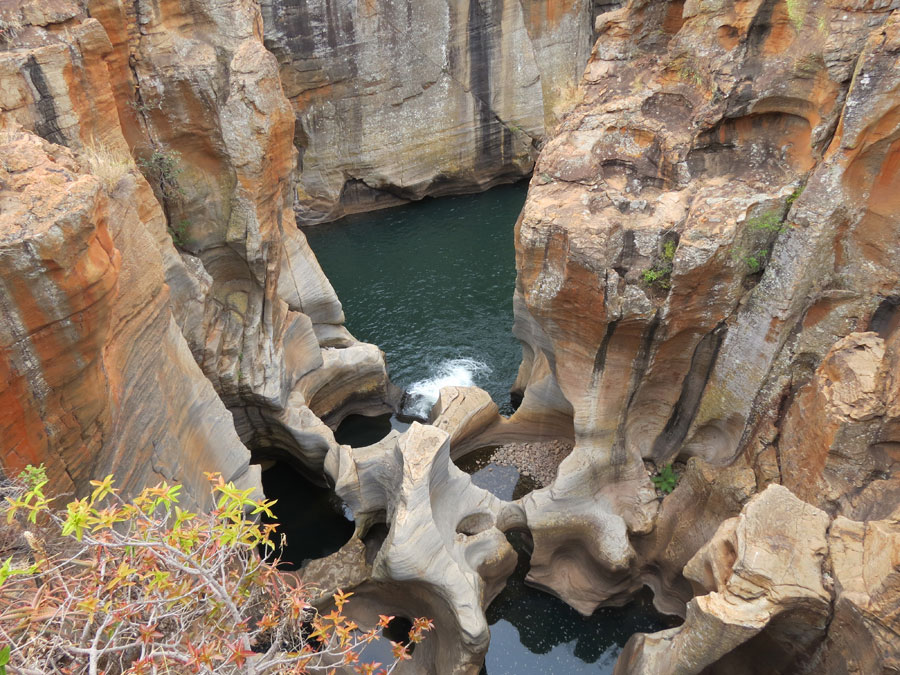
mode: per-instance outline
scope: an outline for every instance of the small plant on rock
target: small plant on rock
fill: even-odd
[[[105,145],[92,142],[84,146],[83,157],[86,161],[90,171],[100,182],[105,191],[109,194],[115,189],[123,177],[133,169],[133,163],[130,157],[123,152],[118,152]]]
[[[790,208],[802,194],[805,187],[804,185],[799,185],[786,199],[786,205]]]
[[[780,213],[774,210],[752,218],[747,221],[747,227],[754,230],[761,230],[769,232],[775,232],[780,233],[788,227],[782,220]]]
[[[160,150],[156,149],[148,156],[138,159],[138,163],[148,179],[157,185],[164,199],[174,199],[183,196],[183,189],[179,186],[178,179],[183,171],[180,159],[180,153],[172,150]]]
[[[742,257],[743,262],[746,264],[751,273],[755,273],[763,269],[766,263],[768,252],[769,251],[762,249],[747,254]]]
[[[187,240],[187,232],[190,226],[190,220],[184,219],[173,225],[169,225],[167,228],[169,234],[174,244],[179,247],[183,247]]]
[[[678,481],[678,477],[673,468],[672,463],[664,465],[660,468],[657,474],[651,477],[651,481],[657,489],[666,494],[671,493],[677,485]]]
[[[671,276],[677,244],[673,240],[669,240],[664,243],[659,262],[652,267],[645,270],[641,273],[642,280],[649,285],[657,287],[666,290],[671,287]]]

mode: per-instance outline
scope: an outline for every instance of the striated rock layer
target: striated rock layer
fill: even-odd
[[[302,223],[313,223],[425,196],[474,191],[527,175],[532,169],[537,146],[562,110],[571,107],[575,86],[590,50],[592,4],[591,0],[402,0],[316,0],[300,3],[283,0],[262,0],[266,44],[278,58],[286,94],[299,120],[294,139],[300,152],[296,206]]]
[[[135,487],[162,476],[188,481],[193,490],[204,469],[237,476],[247,473],[248,446],[260,456],[279,451],[319,476],[333,437],[322,419],[334,425],[350,412],[387,410],[392,396],[380,350],[358,342],[344,329],[342,308],[293,219],[294,115],[281,87],[277,62],[262,44],[260,7],[249,2],[121,3],[110,0],[31,2],[24,0],[0,5],[4,25],[17,27],[6,34],[0,57],[0,121],[6,130],[21,127],[73,152],[42,146],[49,158],[4,173],[3,229],[6,283],[13,285],[4,297],[4,398],[20,402],[4,409],[3,464],[9,471],[46,456],[59,486],[67,490],[109,467]],[[45,166],[62,156],[78,194],[43,208],[33,201],[63,179]],[[58,221],[66,223],[65,239],[39,240],[36,233]],[[54,329],[53,352],[35,345]],[[86,246],[88,274],[73,251]],[[19,146],[9,146],[3,157],[15,162]],[[73,257],[57,263],[55,246]],[[73,348],[85,341],[90,349],[80,355]],[[84,311],[92,323],[75,320]]]
[[[642,584],[653,586],[658,607],[687,616],[682,628],[631,641],[618,673],[777,672],[894,672],[900,641],[895,564],[900,485],[897,364],[900,285],[900,114],[900,5],[895,2],[782,1],[720,2],[631,2],[597,18],[598,37],[582,83],[583,98],[541,153],[517,230],[516,332],[526,351],[516,386],[524,401],[510,423],[574,424],[575,450],[562,462],[555,484],[522,500],[535,544],[530,579],[587,614],[599,605],[623,603]],[[645,467],[687,461],[679,486],[660,503]],[[779,567],[805,578],[790,589],[780,587]],[[790,534],[806,513],[815,513],[815,531]],[[883,538],[881,558],[861,538],[870,530]],[[865,582],[850,582],[848,559],[856,560]]]
[[[164,480],[184,482],[190,494],[202,499],[208,492],[202,470],[218,470],[231,479],[258,486],[259,474],[248,469],[249,454],[236,435],[229,414],[193,359],[176,324],[164,282],[161,255],[140,211],[156,204],[142,176],[125,172],[109,196],[99,181],[82,168],[69,150],[22,132],[8,132],[0,148],[0,309],[3,315],[0,324],[0,434],[4,469],[15,472],[28,464],[44,463],[56,490],[71,492],[84,488],[91,479],[113,472],[127,491]]]

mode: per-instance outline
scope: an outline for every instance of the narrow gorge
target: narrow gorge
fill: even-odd
[[[561,673],[886,674],[900,671],[900,0],[0,0],[0,465],[6,478],[43,463],[52,492],[83,498],[109,473],[126,496],[163,481],[181,483],[183,508],[211,510],[207,473],[216,472],[248,494],[278,498],[273,518],[285,529],[283,576],[311,587],[311,602],[325,616],[338,589],[354,594],[344,611],[365,631],[389,614],[400,639],[416,617],[430,617],[435,627],[394,672],[431,675]],[[26,649],[13,646],[10,672],[63,672],[30,666]],[[362,658],[390,661],[390,649],[380,640]],[[0,559],[24,554],[0,536]]]

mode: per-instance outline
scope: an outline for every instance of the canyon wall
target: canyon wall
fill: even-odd
[[[436,2],[369,0],[316,0],[300,3],[277,0],[262,0],[266,44],[279,60],[284,87],[298,120],[294,140],[299,152],[296,205],[301,224],[333,220],[342,215],[434,195],[476,191],[530,174],[540,141],[571,104],[591,46],[591,0],[440,0]]]
[[[203,499],[203,470],[216,470],[258,485],[258,476],[248,471],[249,453],[287,452],[301,466],[318,474],[333,439],[322,418],[334,423],[353,410],[388,410],[390,393],[381,350],[358,342],[344,329],[341,306],[293,219],[294,116],[281,88],[276,60],[262,45],[259,6],[245,2],[176,3],[54,0],[50,2],[6,2],[1,7],[4,30],[0,64],[0,118],[4,131],[4,374],[3,465],[12,472],[29,462],[46,461],[59,489],[83,489],[87,479],[112,470],[133,489],[163,477],[187,482],[194,497]]]
[[[600,604],[620,603],[644,583],[653,586],[658,607],[688,616],[683,627],[632,640],[618,667],[620,673],[780,672],[892,672],[897,662],[897,625],[900,486],[897,365],[900,234],[900,3],[828,0],[723,2],[632,2],[597,17],[598,38],[582,82],[583,98],[541,153],[517,230],[516,332],[526,350],[516,387],[525,396],[514,420],[574,423],[576,444],[553,485],[523,499],[535,545],[530,579],[587,614]],[[673,494],[662,498],[648,477],[672,461],[682,476]],[[873,557],[861,532],[878,531],[885,563]],[[795,587],[776,571],[804,558],[810,565],[793,569]],[[850,558],[862,565],[865,583],[847,578]],[[751,552],[752,546],[767,550],[768,561]],[[777,499],[764,488],[781,483]],[[800,513],[816,526],[805,532]]]

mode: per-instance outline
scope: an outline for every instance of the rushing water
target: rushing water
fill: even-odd
[[[505,412],[510,412],[508,391],[515,378],[522,351],[511,332],[515,268],[513,228],[526,196],[526,183],[497,187],[479,195],[432,199],[304,229],[311,246],[344,306],[348,329],[359,339],[376,344],[386,353],[392,381],[419,397],[406,412],[424,418],[442,385],[476,385],[486,389]]]
[[[343,303],[349,329],[357,338],[375,343],[385,351],[393,381],[418,397],[409,413],[426,415],[441,386],[474,384],[486,389],[505,412],[510,412],[508,390],[514,379],[522,351],[511,333],[515,273],[513,227],[525,198],[525,184],[497,188],[478,195],[429,200],[380,212],[347,218],[337,223],[306,229],[310,244]],[[671,624],[654,612],[645,594],[625,608],[601,609],[586,619],[557,598],[524,585],[529,561],[525,536],[511,532],[510,539],[519,554],[519,563],[506,588],[486,610],[492,636],[483,674],[504,675],[611,673],[618,652],[633,632],[658,630]],[[476,483],[509,501],[534,488],[513,469],[491,463],[490,448],[470,455],[459,462]],[[339,441],[356,447],[374,442],[398,424],[396,418],[386,416],[369,420],[350,418],[338,431]]]

